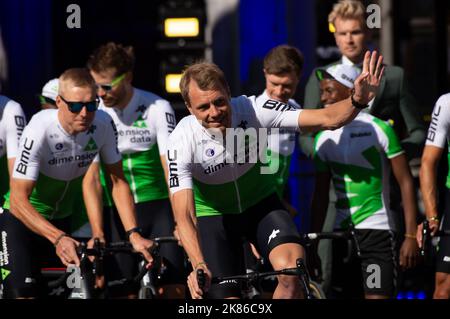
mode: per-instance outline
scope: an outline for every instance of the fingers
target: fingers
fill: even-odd
[[[383,61],[383,57],[381,54],[378,58],[378,60],[375,71],[374,76],[379,80],[381,79],[381,75],[382,75],[384,71]]]
[[[76,250],[76,246],[79,245],[79,242],[69,237],[63,237],[56,248],[56,252],[59,257],[64,265],[67,266],[70,264],[74,264],[79,267],[80,263]]]
[[[369,69],[369,73],[372,75],[376,74],[375,73],[376,66],[377,60],[377,55],[378,57],[377,51],[373,51],[370,57]]]
[[[369,75],[369,73],[367,72],[362,72],[357,78],[354,82],[354,84],[355,88],[361,86],[363,80],[364,81]]]
[[[423,224],[419,224],[421,225],[418,225],[416,235],[416,240],[419,248],[422,248],[422,236]]]
[[[192,297],[194,299],[202,299],[203,293],[203,292],[198,285],[196,273],[194,270],[188,277],[187,283]]]
[[[363,67],[362,72],[363,74],[367,72],[369,72],[369,64],[370,58],[371,56],[370,51],[366,51],[365,55],[364,56]]]
[[[145,248],[141,250],[140,253],[142,253],[142,254],[144,258],[148,263],[146,266],[148,268],[150,268],[153,262],[153,258],[149,252],[148,249]]]

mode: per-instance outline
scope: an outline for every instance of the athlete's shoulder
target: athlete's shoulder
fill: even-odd
[[[436,102],[436,106],[440,106],[442,109],[442,107],[446,108],[450,108],[450,93],[446,93],[446,94],[441,95]]]
[[[96,112],[95,116],[94,121],[95,122],[99,124],[104,124],[108,123],[109,124],[112,120],[111,116],[104,110],[102,109],[98,109]]]
[[[300,104],[296,101],[293,99],[289,99],[288,104],[294,108],[295,109],[300,109],[302,108]]]
[[[231,105],[233,109],[240,110],[244,110],[248,109],[248,107],[252,105],[256,105],[256,97],[254,96],[248,96],[243,95],[239,96],[231,98]]]
[[[15,113],[19,112],[23,113],[23,111],[21,105],[17,102],[3,95],[0,95],[0,111],[11,113]]]
[[[193,133],[196,129],[198,125],[200,125],[194,115],[189,115],[184,117],[178,122],[178,123],[175,128],[170,135],[171,139],[173,139],[175,135],[176,136],[184,136],[184,135]]]
[[[158,105],[165,105],[170,104],[168,101],[160,96],[149,91],[141,90],[143,89],[134,88],[134,93],[137,97],[138,99],[137,100],[139,104],[145,104],[145,106],[149,106],[153,104]]]
[[[50,123],[54,122],[56,123],[58,110],[56,109],[43,109],[45,110],[41,110],[36,113],[31,117],[30,124],[33,122],[41,122],[42,126],[47,125]]]

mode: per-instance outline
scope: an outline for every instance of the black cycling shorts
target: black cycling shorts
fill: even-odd
[[[443,236],[439,238],[436,265],[436,271],[439,272],[450,274],[450,236]],[[447,189],[446,201],[444,214],[442,218],[442,222],[441,229],[444,230],[450,230],[450,190]]]
[[[0,266],[3,277],[4,298],[27,298],[44,296],[46,289],[41,273],[41,268],[47,268],[51,267],[66,268],[57,256],[55,251],[55,247],[45,238],[36,234],[29,229],[8,210],[0,208],[0,227],[0,234],[2,258],[0,258]],[[52,220],[51,223],[61,230],[66,231],[70,231],[70,218],[65,218],[60,220]]]
[[[138,225],[143,231],[143,237],[151,239],[152,238],[164,236],[173,236],[174,226],[174,221],[169,199],[162,199],[135,204]],[[119,253],[105,260],[105,278],[113,287],[110,291],[112,295],[126,295],[132,293],[136,293],[138,288],[138,283],[123,285],[122,282],[129,282],[133,277],[137,275],[139,267],[139,259],[135,254]],[[186,271],[184,265],[184,253],[181,247],[174,243],[169,243],[160,245],[160,253],[163,258],[164,264],[166,267],[160,284],[185,284],[186,280]],[[121,241],[126,240],[125,232],[118,213],[115,207],[105,207],[104,214],[104,226],[105,238],[107,242]]]
[[[394,236],[392,232],[388,230],[364,229],[356,229],[355,231],[361,254],[358,258],[354,250],[351,260],[347,263],[344,263],[343,259],[347,254],[347,242],[344,240],[333,240],[333,262],[332,285],[335,290],[342,291],[335,297],[347,299],[355,299],[364,298],[364,294],[379,295],[385,296],[393,298],[396,290],[397,268],[397,257],[395,246]]]
[[[280,201],[275,192],[241,214],[229,214],[217,216],[208,216],[198,217],[198,227],[203,255],[213,276],[231,276],[245,273],[245,267],[243,257],[243,243],[247,240],[254,244],[266,261],[272,249],[284,243],[300,243],[300,238],[293,220]],[[237,282],[226,282],[212,285],[208,293],[208,298],[217,299],[231,297],[241,297],[241,285]]]

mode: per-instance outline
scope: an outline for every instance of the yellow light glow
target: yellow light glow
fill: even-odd
[[[166,74],[165,79],[165,88],[168,93],[180,93],[180,89],[179,86],[182,75],[183,74]]]
[[[199,35],[199,22],[198,18],[167,18],[164,22],[164,28],[165,36],[170,37],[195,37]]]

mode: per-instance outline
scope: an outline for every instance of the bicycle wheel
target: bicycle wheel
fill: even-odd
[[[309,283],[310,292],[313,299],[326,299],[326,296],[321,287],[317,282],[311,281]]]

